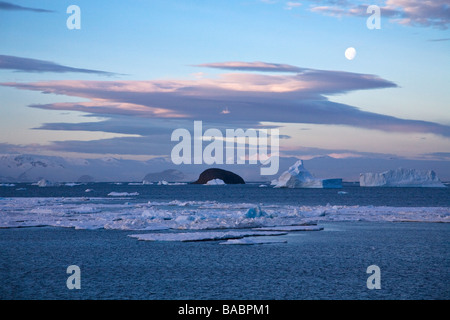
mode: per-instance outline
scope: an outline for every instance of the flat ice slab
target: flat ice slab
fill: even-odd
[[[184,242],[189,241],[210,241],[219,240],[234,239],[238,239],[250,236],[272,236],[283,235],[287,232],[273,232],[269,231],[265,232],[261,231],[229,231],[227,232],[204,232],[170,233],[158,233],[136,234],[128,235],[131,237],[146,241],[180,241]]]
[[[107,195],[109,196],[120,197],[133,196],[137,196],[140,194],[137,192],[130,193],[126,192],[111,192]]]
[[[219,244],[224,245],[249,245],[266,244],[283,243],[287,243],[287,241],[286,240],[276,239],[262,239],[258,237],[245,237],[247,238],[237,239],[230,239],[224,242],[219,243]]]
[[[287,232],[298,231],[318,231],[323,230],[323,227],[317,226],[311,226],[305,225],[307,226],[281,226],[267,227],[253,228],[253,230],[264,231],[283,231]]]

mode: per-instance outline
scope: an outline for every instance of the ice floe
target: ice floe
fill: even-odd
[[[64,185],[70,187],[79,186],[82,184],[76,183],[65,183]]]
[[[140,194],[138,192],[134,192],[130,193],[126,192],[111,192],[107,195],[109,196],[118,197],[137,196]]]
[[[128,235],[140,240],[151,241],[180,241],[184,242],[191,241],[210,241],[232,239],[238,239],[250,236],[276,236],[286,234],[285,232],[276,232],[248,231],[237,231],[215,232],[184,232],[182,233],[178,232],[158,233],[136,234]]]
[[[288,232],[297,231],[318,231],[323,230],[323,227],[312,225],[303,225],[301,226],[281,226],[265,227],[255,228],[252,230],[269,231],[284,231]]]
[[[262,239],[258,237],[244,237],[246,238],[238,239],[230,239],[224,242],[219,243],[219,244],[224,245],[253,245],[282,243],[286,243],[288,241],[287,240],[280,239],[274,238],[267,239],[269,238]]]
[[[168,182],[164,180],[157,182],[157,185],[172,186],[183,185],[187,185],[187,183],[183,182]]]

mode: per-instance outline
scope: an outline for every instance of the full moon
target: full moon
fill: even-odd
[[[356,55],[356,51],[355,48],[351,47],[350,47],[348,48],[347,48],[345,52],[345,56],[348,60],[352,60],[354,59]]]

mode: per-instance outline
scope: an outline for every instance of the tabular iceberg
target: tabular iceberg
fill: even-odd
[[[271,183],[276,188],[280,188],[284,187],[289,188],[342,188],[342,179],[320,179],[316,178],[308,171],[304,168],[302,159],[298,161],[286,171],[276,180]]]
[[[365,187],[446,187],[438,178],[435,172],[431,170],[427,171],[421,171],[414,169],[410,169],[398,168],[400,169],[386,171],[381,173],[368,173],[360,174],[360,186]]]

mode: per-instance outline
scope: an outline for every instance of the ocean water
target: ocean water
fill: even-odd
[[[276,189],[258,184],[218,186],[178,185],[148,185],[96,183],[42,188],[28,184],[18,184],[0,187],[0,299],[148,299],[152,300],[177,299],[287,299],[450,299],[449,251],[450,188],[361,188],[351,185],[338,189]],[[66,285],[68,275],[66,270],[69,265],[78,265],[81,271],[81,290],[69,290]],[[380,267],[381,289],[368,290],[366,283],[369,275],[366,271],[371,264]]]
[[[429,207],[450,206],[450,188],[361,188],[354,184],[348,183],[341,189],[288,189],[284,188],[274,189],[266,184],[256,183],[241,185],[214,186],[194,185],[171,185],[167,186],[153,185],[145,185],[130,183],[102,183],[72,184],[53,187],[40,187],[29,184],[19,183],[9,187],[0,187],[0,197],[6,198],[11,197],[105,197],[112,192],[124,192],[131,193],[138,192],[139,196],[133,198],[139,200],[170,201],[174,200],[187,201],[213,201],[239,203],[237,202],[279,204],[308,205],[325,205],[329,203],[333,205],[362,205],[405,207]],[[259,187],[265,184],[265,188]],[[344,197],[343,192],[347,192]]]

